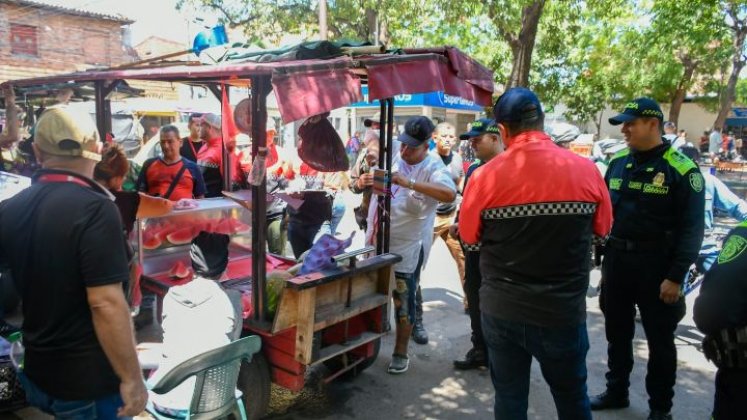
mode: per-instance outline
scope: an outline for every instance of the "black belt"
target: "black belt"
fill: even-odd
[[[628,240],[611,236],[607,239],[606,246],[613,249],[632,252],[635,251],[665,251],[670,247],[670,243],[667,239],[645,240]]]
[[[730,368],[747,369],[747,325],[739,328],[730,328],[719,331],[717,334],[707,336],[703,342],[703,348],[706,358],[711,361],[720,368]]]

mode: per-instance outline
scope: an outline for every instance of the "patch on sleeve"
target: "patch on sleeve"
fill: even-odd
[[[691,186],[694,191],[699,193],[703,190],[704,184],[704,180],[703,175],[697,172],[694,172],[689,175],[689,181]]]
[[[723,246],[722,250],[718,257],[718,263],[721,264],[729,263],[741,255],[747,247],[747,240],[741,236],[737,235],[732,235],[726,242]]]

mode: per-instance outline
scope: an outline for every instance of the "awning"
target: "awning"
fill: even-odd
[[[747,126],[747,117],[733,117],[731,118],[726,118],[725,123],[725,125],[730,126]]]

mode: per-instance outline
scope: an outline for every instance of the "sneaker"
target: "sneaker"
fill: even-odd
[[[454,360],[453,363],[455,369],[462,370],[481,369],[483,370],[487,368],[487,358],[484,350],[480,348],[471,348],[467,353],[463,359]]]
[[[427,344],[429,340],[427,332],[424,327],[422,320],[417,320],[413,326],[411,335],[415,343],[422,345]]]
[[[672,420],[673,418],[671,414],[672,413],[656,410],[651,410],[649,416],[648,415],[648,420]]]
[[[408,370],[409,366],[409,358],[405,355],[393,354],[392,359],[389,365],[388,370],[388,374],[400,374],[404,373]]]
[[[591,410],[596,411],[600,410],[626,408],[630,406],[628,395],[617,395],[606,391],[598,395],[590,397],[590,402]]]

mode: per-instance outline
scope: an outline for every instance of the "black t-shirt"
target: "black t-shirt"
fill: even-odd
[[[193,162],[197,161],[196,153],[206,144],[204,141],[192,142],[189,137],[183,137],[182,140],[182,144],[180,150],[180,155],[185,158]]]
[[[115,196],[115,203],[119,211],[123,225],[123,230],[128,238],[132,231],[137,217],[137,213],[140,203],[140,195],[138,192],[122,191],[109,191]]]
[[[445,156],[435,153],[439,156],[446,167],[453,181],[458,187],[458,180],[464,176],[463,162],[461,156],[451,151],[449,155]],[[457,199],[449,203],[439,203],[436,210],[436,213],[441,215],[454,213],[459,203]]]
[[[69,172],[42,170],[35,175],[33,185],[0,205],[0,264],[10,268],[15,284],[23,300],[23,340],[25,348],[25,374],[43,391],[56,398],[70,400],[96,399],[119,392],[119,381],[96,336],[85,288],[128,282],[128,267],[122,223],[116,205],[102,188],[92,181]],[[39,176],[60,174],[87,184],[83,185],[73,182],[39,182]]]

